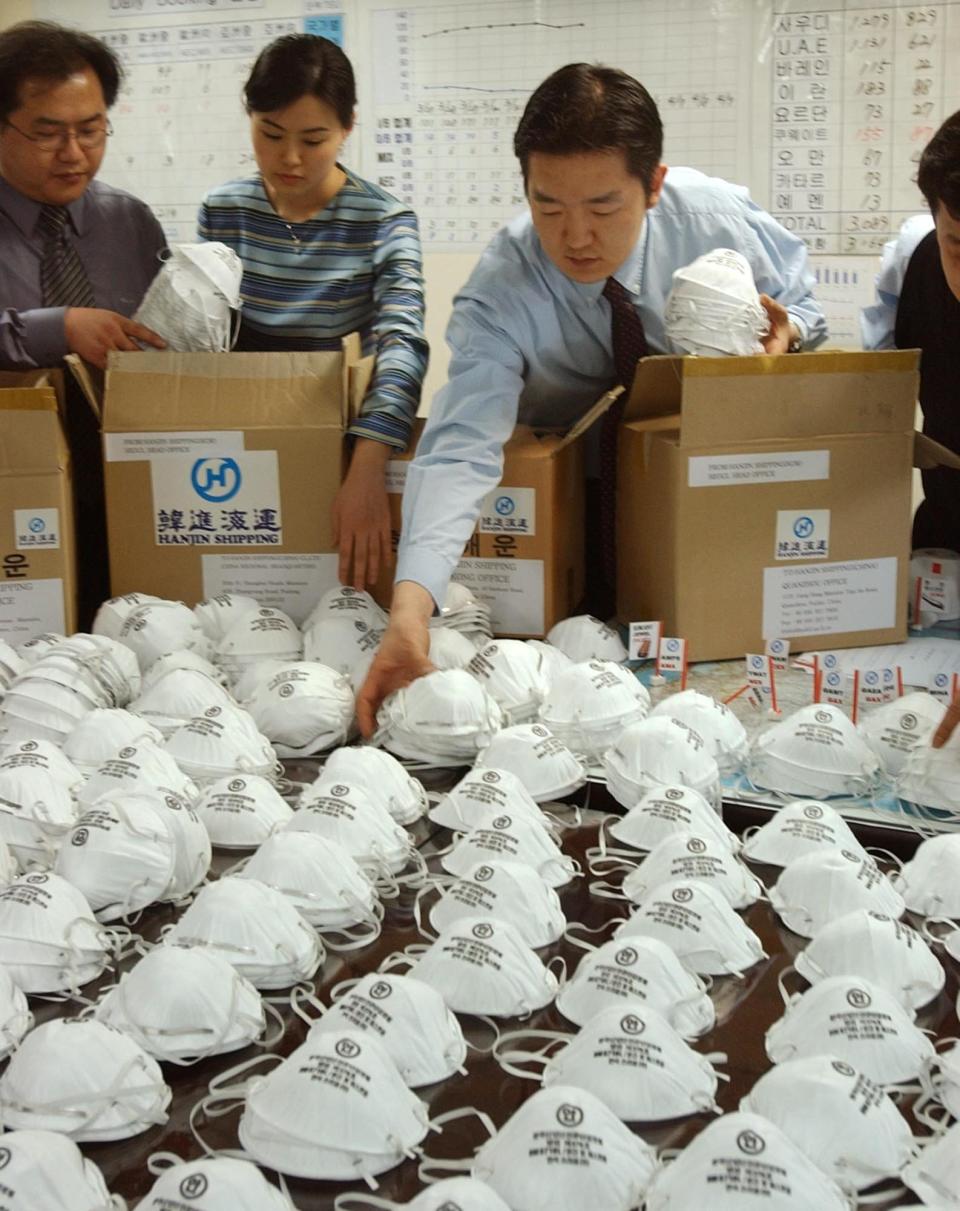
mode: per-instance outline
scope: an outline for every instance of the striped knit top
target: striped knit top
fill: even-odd
[[[209,192],[201,205],[198,222],[199,239],[220,241],[234,250],[243,262],[243,347],[249,349],[337,350],[341,337],[357,330],[362,339],[364,354],[376,353],[376,368],[360,414],[348,430],[352,436],[375,439],[401,449],[407,446],[419,400],[429,350],[424,336],[424,292],[419,234],[415,214],[383,190],[344,169],[348,179],[325,209],[307,221],[287,224],[274,210],[259,175],[226,183]]]

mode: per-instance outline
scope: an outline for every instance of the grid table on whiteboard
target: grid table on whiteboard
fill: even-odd
[[[773,92],[771,211],[783,224],[803,237],[813,253],[876,254],[904,219],[926,207],[913,179],[921,150],[944,118],[960,106],[960,1],[923,5],[901,3],[871,4],[863,0],[831,0],[816,9],[778,2],[775,8],[771,60]]]
[[[416,209],[427,247],[477,248],[525,203],[511,138],[530,92],[555,68],[569,62],[589,60],[617,64],[640,78],[658,101],[666,126],[668,160],[695,165],[708,173],[738,179],[744,162],[744,110],[749,107],[749,91],[743,96],[742,0],[720,0],[707,8],[697,0],[647,0],[640,20],[633,0],[598,0],[588,5],[564,0],[548,3],[506,1],[484,5],[426,4],[370,11],[370,61],[378,65],[374,83],[373,114],[363,155],[368,175]]]

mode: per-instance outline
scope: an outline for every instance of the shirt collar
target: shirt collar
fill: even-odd
[[[34,239],[41,209],[43,204],[28,197],[0,177],[0,207],[28,240]],[[70,221],[77,235],[82,235],[84,231],[84,222],[87,211],[87,190],[82,196],[66,206]]]

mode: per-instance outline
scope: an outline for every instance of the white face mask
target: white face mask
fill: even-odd
[[[573,792],[586,782],[586,770],[582,762],[542,724],[521,724],[506,728],[495,735],[476,761],[476,769],[493,769],[512,773],[522,784],[537,803],[560,798]]]
[[[126,645],[109,637],[77,633],[61,642],[37,667],[37,672],[56,663],[68,668],[71,660],[80,666],[91,688],[99,699],[99,705],[113,708],[126,706],[140,691],[142,683],[141,671],[136,656]]]
[[[960,919],[960,880],[957,876],[960,869],[960,835],[942,834],[923,841],[913,856],[891,880],[904,899],[907,909],[920,915]]]
[[[234,680],[246,667],[266,659],[275,659],[295,662],[302,659],[303,641],[299,628],[284,611],[268,607],[263,607],[256,610],[242,613],[235,620],[215,647],[215,662]]]
[[[428,811],[431,821],[456,831],[467,831],[474,826],[479,814],[492,811],[495,815],[510,812],[536,818],[540,812],[536,802],[516,775],[507,770],[479,767],[470,771]]]
[[[558,989],[557,979],[511,925],[498,919],[478,917],[462,920],[441,933],[416,962],[411,975],[436,989],[453,1012],[505,1017],[521,1016],[552,1002]]]
[[[188,1066],[210,1056],[235,1051],[263,1038],[267,1023],[259,992],[225,959],[206,949],[160,946],[147,953],[115,986],[107,990],[92,1011],[95,1019],[131,1038],[156,1060]]]
[[[752,861],[784,868],[799,857],[842,849],[858,855],[863,861],[869,857],[840,813],[829,805],[812,800],[802,800],[779,808],[769,821],[744,838],[742,856]]]
[[[154,601],[136,608],[128,614],[116,638],[134,652],[142,672],[146,672],[157,659],[169,653],[185,649],[207,655],[209,644],[192,611],[184,603],[169,601]]]
[[[209,785],[194,805],[194,810],[206,829],[213,845],[219,848],[254,848],[292,819],[293,811],[268,779],[256,776],[227,776]]]
[[[21,1208],[31,1211],[123,1211],[125,1205],[119,1197],[110,1195],[100,1170],[93,1162],[85,1158],[74,1141],[59,1132],[27,1129],[5,1132],[0,1147],[0,1180],[11,1211]]]
[[[411,976],[370,973],[343,991],[334,988],[334,1002],[311,1026],[308,1043],[323,1033],[353,1031],[372,1036],[385,1048],[407,1086],[411,1088],[432,1084],[462,1071],[467,1049],[459,1023],[436,990]]]
[[[122,626],[131,613],[141,606],[158,602],[163,600],[150,594],[138,593],[131,593],[104,601],[98,609],[92,625],[92,632],[115,640],[119,639]]]
[[[115,792],[101,798],[83,813],[61,847],[54,869],[82,892],[99,920],[110,921],[138,912],[152,903],[169,897],[177,854],[176,840],[166,809],[158,804],[155,796]]]
[[[612,661],[616,663],[625,663],[628,654],[616,630],[590,615],[580,615],[565,619],[556,624],[546,636],[547,642],[557,648],[572,661],[576,663],[593,660]]]
[[[590,1091],[624,1121],[659,1121],[719,1110],[715,1100],[718,1078],[709,1059],[691,1049],[663,1016],[639,1002],[610,1007],[590,1018],[575,1036],[552,1031],[517,1031],[501,1035],[493,1051],[500,1065],[512,1075],[533,1079],[539,1072],[543,1086],[572,1085]],[[544,1046],[531,1049],[523,1044],[544,1041]]]
[[[0,966],[0,1059],[6,1058],[16,1047],[24,1036],[34,1026],[34,1019],[23,991],[13,980],[6,967]]]
[[[285,831],[315,833],[342,846],[361,866],[396,876],[417,855],[408,833],[393,820],[386,808],[376,799],[345,782],[310,786],[301,796],[297,809],[285,827]]]
[[[700,792],[681,786],[667,786],[650,789],[625,815],[613,818],[607,830],[612,837],[624,846],[635,850],[650,851],[667,838],[675,835],[689,833],[711,838],[733,853],[739,848],[739,840],[724,824],[721,818]]]
[[[173,1165],[163,1171],[138,1207],[143,1211],[172,1211],[187,1207],[192,1211],[295,1211],[293,1205],[282,1191],[270,1184],[256,1166],[248,1161],[227,1157],[206,1157],[202,1159]]]
[[[895,1176],[912,1154],[913,1139],[908,1125],[896,1104],[881,1087],[847,1063],[827,1054],[782,1063],[763,1074],[740,1104],[741,1110],[764,1116],[786,1134],[805,1155],[844,1189],[860,1190],[886,1178]]]
[[[131,703],[130,709],[144,724],[151,725],[165,738],[169,738],[176,730],[212,707],[231,709],[236,705],[218,681],[197,669],[172,669],[161,677],[154,679],[139,697]]]
[[[743,909],[756,902],[762,890],[760,884],[724,845],[718,843],[711,837],[702,837],[687,833],[667,837],[637,866],[625,876],[622,886],[623,894],[637,903],[643,902],[660,884],[675,880],[702,881],[721,893],[733,909]]]
[[[209,833],[189,803],[185,800],[173,795],[154,796],[167,810],[167,822],[174,839],[176,849],[173,875],[168,888],[167,898],[174,901],[181,900],[192,892],[204,879],[209,871],[212,859],[212,848]]]
[[[188,670],[201,673],[223,687],[226,683],[225,675],[207,658],[196,652],[187,650],[169,653],[155,661],[143,676],[142,681],[143,693],[148,690],[169,673],[179,670]]]
[[[899,774],[913,748],[926,745],[944,713],[944,706],[931,694],[919,690],[877,707],[860,722],[859,729],[882,763],[885,770],[891,777]]]
[[[5,747],[0,762],[0,773],[20,769],[38,769],[48,773],[70,789],[75,791],[83,785],[84,779],[82,775],[71,761],[56,745],[44,740],[27,740],[10,747]]]
[[[835,795],[858,796],[871,793],[879,784],[881,772],[879,759],[840,708],[827,704],[815,703],[801,708],[785,719],[759,734],[753,741],[747,767],[750,779],[756,786],[800,797],[824,798]]]
[[[384,751],[368,745],[338,748],[329,754],[321,772],[321,779],[326,782],[346,783],[382,797],[391,816],[397,823],[406,826],[412,824],[424,814],[428,801],[423,785],[409,774],[399,761]]]
[[[750,265],[740,253],[729,249],[715,249],[673,273],[673,284],[665,304],[664,323],[670,350],[700,356],[748,356],[763,352],[762,340],[769,330],[769,317],[760,302]]]
[[[304,660],[317,662],[345,676],[355,685],[368,668],[379,647],[383,634],[382,623],[374,624],[363,617],[342,614],[334,616],[323,616],[304,630]]]
[[[260,1164],[286,1174],[316,1180],[355,1180],[368,1178],[392,1168],[412,1154],[429,1129],[428,1108],[408,1090],[385,1049],[371,1035],[344,1031],[316,1034],[265,1077],[250,1082],[238,1135],[245,1150]]]
[[[603,757],[603,765],[610,794],[625,807],[633,807],[647,791],[670,785],[688,786],[700,792],[718,811],[720,802],[719,770],[716,761],[708,753],[706,743],[695,731],[673,719],[656,718],[641,721],[626,728]]]
[[[955,1118],[960,1118],[960,1046],[954,1040],[954,1045],[928,1058],[921,1073],[921,1083],[927,1096],[932,1098],[943,1106],[948,1113]]]
[[[616,938],[623,940],[649,936],[666,943],[691,970],[702,975],[724,975],[739,974],[766,957],[759,938],[737,915],[719,891],[701,881],[679,880],[657,886],[626,922],[618,928]]]
[[[956,1123],[939,1137],[934,1137],[902,1170],[900,1176],[904,1184],[922,1199],[924,1207],[942,1208],[947,1211],[960,1205],[956,1192],[960,1187],[960,1123]]]
[[[924,1065],[935,1053],[930,1039],[915,1026],[911,1015],[892,994],[858,977],[839,976],[826,978],[802,994],[795,994],[785,1000],[785,1014],[767,1030],[766,1053],[774,1064],[791,1059],[830,1054],[844,1061],[882,1085],[911,1081],[918,1077]]]
[[[112,946],[106,931],[96,921],[82,893],[65,880],[52,873],[31,873],[21,877],[0,893],[0,960],[19,987],[29,994],[56,993],[79,988],[101,974],[111,954]]]
[[[247,708],[260,731],[274,744],[279,755],[285,757],[312,755],[346,742],[352,730],[354,715],[354,696],[349,679],[321,665],[302,662],[288,665],[271,677],[247,702]]]
[[[401,1204],[370,1195],[348,1193],[337,1196],[334,1203],[335,1211],[370,1211],[375,1208],[381,1211],[510,1211],[506,1204],[490,1187],[476,1179],[462,1176],[445,1179],[425,1188],[409,1202]]]
[[[653,937],[613,938],[588,954],[580,962],[572,978],[563,985],[557,997],[557,1009],[569,1020],[581,1027],[596,1015],[611,1008],[625,1012],[632,1006],[642,1004],[658,1011],[683,1038],[696,1038],[710,1030],[715,1022],[715,1010],[703,982],[686,967],[666,944]]]
[[[557,1085],[538,1091],[517,1109],[496,1135],[481,1146],[473,1163],[473,1175],[491,1186],[511,1208],[596,1207],[608,1211],[628,1211],[638,1205],[656,1167],[656,1151],[626,1127],[609,1108],[589,1091],[573,1086]]]
[[[649,1211],[690,1211],[709,1207],[711,1211],[849,1211],[851,1204],[838,1186],[797,1148],[779,1128],[759,1115],[741,1112],[725,1114],[707,1125],[682,1151],[675,1161],[659,1170],[651,1182],[644,1207]]]
[[[341,617],[362,619],[372,627],[381,628],[385,626],[389,617],[368,592],[349,586],[338,585],[324,593],[305,620],[303,625],[305,630],[312,626],[320,619]]]
[[[182,770],[200,784],[207,784],[229,774],[251,774],[273,779],[281,769],[275,751],[268,740],[258,730],[250,715],[238,707],[212,706],[174,732],[163,750],[174,759]]]
[[[448,586],[443,606],[441,607],[437,621],[466,635],[479,647],[492,637],[491,614],[489,605],[476,599],[470,589],[465,585],[451,581]]]
[[[469,673],[461,668],[430,673],[388,696],[378,714],[383,746],[400,756],[444,765],[472,763],[502,724],[500,707]]]
[[[825,924],[858,908],[864,908],[897,918],[904,914],[904,901],[870,856],[863,858],[857,852],[831,849],[812,853],[794,860],[783,871],[769,892],[771,905],[789,929],[805,937],[813,937]]]
[[[916,1010],[934,999],[944,987],[946,975],[942,965],[919,933],[892,917],[864,909],[859,909],[826,922],[794,960],[796,969],[811,985],[831,976],[847,976],[863,978],[895,995],[907,1009]]]
[[[87,775],[95,773],[99,766],[121,748],[129,744],[136,744],[145,739],[157,744],[162,743],[163,737],[160,731],[143,718],[128,710],[116,708],[111,709],[101,708],[93,711],[85,717],[67,737],[63,746],[63,751],[81,773]]]
[[[210,597],[198,603],[193,611],[205,635],[214,643],[219,642],[227,632],[242,616],[258,611],[260,606],[256,599],[248,595],[227,592]]]
[[[174,758],[162,748],[149,741],[142,741],[138,744],[124,746],[102,765],[79,789],[77,796],[81,809],[90,808],[101,796],[117,791],[155,793],[175,796],[192,803],[197,799],[199,792],[197,785],[178,765]]]
[[[11,768],[6,760],[0,764],[0,835],[22,868],[38,867],[45,868],[52,864],[62,840],[76,821],[78,810],[76,798],[64,783],[39,766],[21,765]]]
[[[575,862],[565,854],[540,821],[532,821],[524,817],[504,813],[491,816],[487,822],[479,823],[457,841],[450,852],[441,857],[441,865],[448,873],[462,877],[477,863],[501,862],[528,866],[552,887],[564,886],[578,872]]]
[[[895,792],[898,797],[912,804],[935,809],[946,814],[953,819],[957,818],[960,799],[960,732],[955,731],[941,748],[935,749],[927,743],[915,746],[906,759],[895,782]]]
[[[598,758],[616,739],[625,727],[644,718],[650,707],[649,692],[630,671],[611,661],[592,660],[574,664],[554,678],[544,699],[540,714],[541,721],[568,747],[592,760]]]
[[[193,902],[162,939],[165,945],[208,948],[228,961],[258,989],[286,988],[298,981],[312,978],[325,956],[324,948],[317,935],[282,894],[251,879],[225,877],[202,888]]]
[[[25,1038],[0,1079],[0,1112],[5,1128],[33,1128],[58,1131],[79,1142],[126,1139],[165,1121],[172,1094],[165,1082],[158,1064],[129,1037],[94,1020],[51,1020],[37,1027]]]
[[[19,657],[29,666],[36,664],[53,649],[63,641],[66,636],[55,632],[47,632],[36,636],[17,646],[16,651]]]
[[[318,835],[299,832],[280,832],[266,839],[239,873],[239,877],[255,879],[281,893],[314,928],[322,932],[330,930],[342,935],[351,945],[365,945],[377,938],[381,930],[382,909],[373,883],[343,847]],[[334,949],[348,948],[331,938],[327,943]]]
[[[742,765],[747,753],[748,741],[746,730],[730,708],[706,694],[692,689],[669,695],[650,711],[650,718],[668,717],[681,722],[701,736],[706,741],[707,751],[716,760],[721,773],[731,773]]]
[[[429,629],[429,660],[438,670],[466,669],[476,654],[477,649],[470,639],[456,630],[440,625],[431,625]]]
[[[243,271],[242,263],[234,250],[219,242],[172,245],[133,317],[162,336],[169,351],[227,353],[232,345],[232,313],[241,307],[240,287]]]
[[[470,917],[496,917],[512,924],[529,947],[538,949],[557,942],[565,930],[566,922],[558,894],[531,866],[497,861],[477,862],[465,871],[460,879],[443,889],[439,900],[429,912],[429,922],[437,932],[451,929]]]
[[[491,642],[475,653],[466,669],[480,682],[501,707],[505,723],[512,724],[535,721],[548,688],[549,682],[540,651],[522,641],[508,639]]]

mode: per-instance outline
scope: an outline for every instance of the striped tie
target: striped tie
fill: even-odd
[[[43,238],[43,252],[40,265],[40,279],[44,307],[93,307],[95,303],[93,291],[84,266],[74,245],[67,239],[66,230],[68,212],[65,207],[43,205],[37,227]]]

